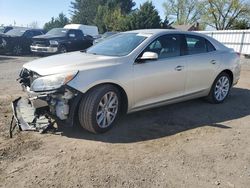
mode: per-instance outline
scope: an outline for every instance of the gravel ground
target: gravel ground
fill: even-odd
[[[19,70],[25,62],[33,60],[35,57],[22,57],[0,56],[0,181],[0,187],[98,187],[172,187],[225,187],[248,188],[250,184],[250,101],[250,60],[243,59],[242,72],[240,82],[233,90],[229,98],[225,103],[218,105],[209,104],[202,99],[194,100],[131,114],[124,117],[118,125],[108,133],[101,135],[93,135],[81,129],[64,129],[61,134],[41,134],[33,132],[25,132],[17,133],[12,140],[8,138],[8,127],[11,115],[10,101],[18,96],[24,95],[16,80]]]

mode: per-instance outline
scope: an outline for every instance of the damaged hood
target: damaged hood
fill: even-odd
[[[23,68],[33,71],[42,76],[56,74],[68,72],[73,71],[77,71],[93,69],[97,68],[110,66],[117,65],[119,57],[104,56],[100,55],[89,54],[82,52],[71,52],[73,53],[68,53],[57,55],[52,56],[32,61],[23,65]]]

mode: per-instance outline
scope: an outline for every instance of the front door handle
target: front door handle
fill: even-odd
[[[211,60],[210,63],[212,64],[216,64],[216,60]]]
[[[174,69],[177,71],[182,71],[184,67],[185,66],[178,66]]]

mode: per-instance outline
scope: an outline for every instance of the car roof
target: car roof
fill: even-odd
[[[137,30],[127,31],[127,33],[135,33],[150,34],[156,35],[157,34],[172,33],[185,34],[189,34],[203,36],[203,37],[206,35],[202,34],[192,31],[184,31],[173,29],[139,29],[141,30]]]
[[[53,28],[50,30],[55,29],[60,29],[69,31],[70,30],[75,30],[80,31],[78,30],[83,31],[79,29],[64,28],[59,27],[57,28]]]
[[[29,29],[27,30],[38,31],[45,31],[42,29]]]
[[[208,36],[201,33],[196,32],[192,31],[184,31],[173,29],[142,29],[138,30],[134,30],[125,32],[126,33],[136,33],[147,34],[151,34],[155,36],[156,35],[169,34],[173,33],[174,34],[184,34],[189,35],[187,34],[198,36],[205,38],[210,41],[214,45],[216,49],[228,50],[228,48],[224,45],[213,38]]]
[[[140,30],[135,30],[127,31],[127,33],[139,33],[152,34],[156,34],[164,32],[171,31],[170,29],[138,29]]]

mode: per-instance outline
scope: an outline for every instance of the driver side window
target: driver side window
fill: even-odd
[[[167,34],[169,35],[165,35],[158,38],[149,45],[144,51],[145,52],[153,52],[158,54],[159,59],[162,59],[167,58],[180,56],[180,37],[179,35]]]
[[[28,38],[32,38],[33,36],[33,32],[28,30],[28,32],[27,30],[24,34],[24,36]]]
[[[75,39],[76,37],[75,31],[71,30],[70,32],[69,30],[68,36],[71,38]]]

